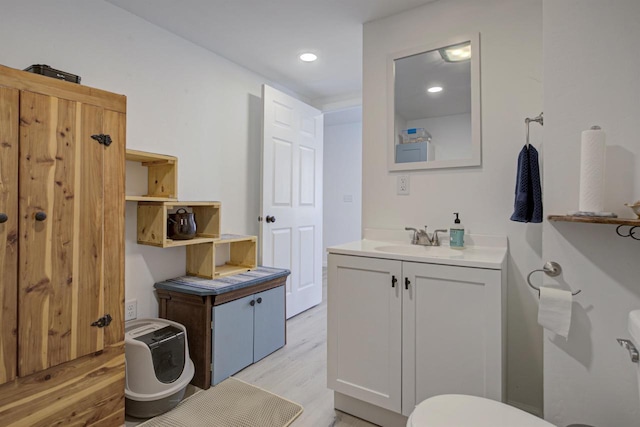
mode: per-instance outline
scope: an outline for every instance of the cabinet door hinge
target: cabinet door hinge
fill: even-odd
[[[108,147],[112,142],[110,135],[100,134],[95,134],[97,135],[92,135],[91,138]]]
[[[105,315],[92,323],[91,322],[91,326],[94,326],[100,328],[108,326],[111,322],[112,320],[112,316],[111,318],[110,314],[105,314]]]

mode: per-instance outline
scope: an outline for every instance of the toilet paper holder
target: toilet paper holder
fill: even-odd
[[[561,265],[553,261],[549,261],[544,264],[543,269],[537,269],[530,272],[527,277],[527,282],[530,287],[538,292],[538,295],[540,295],[540,288],[536,287],[531,283],[530,278],[534,272],[543,272],[547,275],[551,277],[555,277],[561,274],[562,270]],[[574,296],[580,293],[582,291],[578,289],[578,291],[570,293]]]

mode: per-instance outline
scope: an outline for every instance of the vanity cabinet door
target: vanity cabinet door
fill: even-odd
[[[503,388],[503,364],[505,359],[503,353],[503,296],[501,282],[501,271],[497,270],[404,262],[403,267],[404,277],[410,281],[409,289],[403,291],[403,397],[402,414],[409,415],[416,404],[429,397],[446,393],[465,394],[485,397],[500,401],[504,399]]]
[[[402,265],[400,261],[352,256],[328,254],[328,387],[336,391],[389,410],[401,412],[402,330],[402,288],[401,283]]]

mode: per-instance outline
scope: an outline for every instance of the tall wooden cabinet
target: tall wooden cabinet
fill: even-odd
[[[123,324],[124,274],[124,184],[126,97],[0,66],[0,425],[88,425],[115,426],[124,423],[124,349]]]

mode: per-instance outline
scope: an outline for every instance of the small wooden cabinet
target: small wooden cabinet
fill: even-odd
[[[285,308],[285,285],[289,270],[264,267],[258,267],[253,271],[213,280],[208,280],[186,276],[155,284],[160,303],[160,317],[178,322],[186,326],[190,354],[196,368],[192,384],[205,389],[216,383],[276,350],[286,343]]]
[[[123,96],[0,66],[0,425],[121,425],[124,420],[124,339],[123,316],[124,278],[124,187],[126,100]]]
[[[328,386],[335,391],[407,417],[419,402],[435,395],[453,393],[476,395],[500,401],[505,400],[505,323],[503,319],[505,296],[502,270],[453,266],[334,254],[330,253],[328,259]]]

